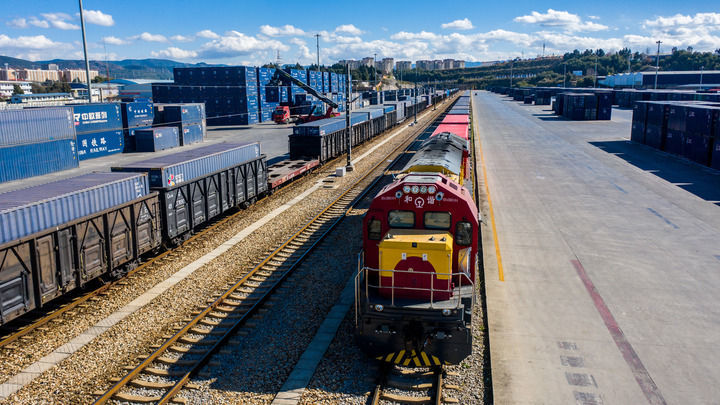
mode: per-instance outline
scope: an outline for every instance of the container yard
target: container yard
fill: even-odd
[[[27,3],[7,14],[0,49],[6,55],[0,73],[0,404],[249,404],[253,405],[546,404],[708,404],[718,402],[720,319],[715,297],[720,286],[720,50],[712,42],[720,31],[714,10],[672,11],[664,4],[639,4],[572,5],[556,10],[533,6],[460,9],[420,3],[411,8],[390,3],[364,4],[374,18],[339,20],[338,7],[319,9],[279,4],[184,4],[150,17],[132,0],[120,7],[87,0],[74,11],[59,2],[49,10]],[[400,28],[398,18],[414,22]]]

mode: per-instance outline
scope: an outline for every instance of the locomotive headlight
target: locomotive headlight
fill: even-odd
[[[451,314],[451,310],[449,309],[443,309],[442,312],[443,315],[446,316],[450,316]]]
[[[435,199],[438,201],[442,201],[443,197],[444,197],[444,193],[443,192],[439,192],[435,195]]]
[[[411,187],[408,185],[407,185],[403,187],[403,192],[407,194],[411,192]]]
[[[427,191],[427,187],[425,186],[421,186],[420,188],[420,192],[421,194],[425,194]]]
[[[434,194],[437,190],[435,186],[431,185],[432,186],[428,186],[427,191],[430,194]]]
[[[401,199],[403,195],[402,191],[398,190],[395,195],[397,199]]]
[[[381,312],[383,311],[384,307],[384,306],[380,304],[376,304],[374,308],[375,308],[376,311]]]
[[[418,194],[419,190],[419,186],[415,185],[413,186],[412,186],[411,190],[412,194]]]

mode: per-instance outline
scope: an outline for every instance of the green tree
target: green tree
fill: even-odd
[[[24,94],[24,92],[22,88],[17,84],[13,84],[13,95],[17,95]]]
[[[111,78],[103,76],[98,75],[91,80],[92,83],[102,83],[107,82],[112,79]]]

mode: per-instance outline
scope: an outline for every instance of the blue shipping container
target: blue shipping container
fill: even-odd
[[[257,141],[252,143],[221,143],[184,151],[139,162],[130,163],[120,167],[113,167],[112,171],[135,172],[148,172],[150,188],[170,188],[195,179],[204,177],[224,169],[229,168],[260,157],[260,145]]]
[[[17,110],[0,110],[0,146],[16,145],[65,139],[75,140],[72,110],[66,107],[55,107],[51,108],[37,108]]]
[[[77,135],[77,152],[79,160],[85,160],[123,152],[124,146],[124,138],[123,131],[115,130],[116,131],[95,132],[91,132]]]
[[[153,104],[149,102],[129,102],[125,103],[121,103],[121,110],[123,122],[123,127],[126,129],[138,127],[147,127],[153,124],[154,115]]]
[[[354,110],[354,112],[368,112],[370,115],[370,119],[373,119],[381,117],[384,115],[384,109],[381,107],[374,108],[372,107],[369,107],[365,108]]]
[[[186,124],[182,125],[180,139],[180,145],[188,145],[196,143],[203,142],[205,135],[205,127],[200,123],[195,124]]]
[[[108,131],[122,131],[123,126],[119,103],[103,103],[99,104],[72,105],[75,129],[78,136],[82,134],[96,134]],[[80,144],[80,138],[77,143]]]
[[[77,147],[75,139],[67,139],[19,145],[0,147],[0,182],[8,181],[37,176],[78,167]]]
[[[188,122],[199,122],[206,119],[205,108],[204,103],[185,103],[183,104],[155,104],[154,107],[155,119],[154,123],[162,125],[171,123],[176,124]]]
[[[0,244],[10,242],[46,229],[64,224],[136,199],[150,193],[146,174],[114,173],[93,173],[6,193],[0,194]]]
[[[324,135],[339,131],[345,129],[346,125],[345,118],[339,119],[337,118],[328,119],[320,120],[302,125],[297,127],[305,126],[305,135]]]
[[[139,152],[155,152],[180,146],[179,132],[177,127],[155,127],[150,129],[136,131],[135,137],[136,151]]]

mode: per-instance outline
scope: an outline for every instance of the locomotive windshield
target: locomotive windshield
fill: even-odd
[[[413,211],[393,210],[388,213],[388,223],[390,227],[395,228],[413,228],[415,223],[415,217]]]
[[[472,243],[472,225],[470,222],[462,221],[457,223],[456,228],[455,237],[455,241],[458,245],[467,246]]]
[[[445,230],[450,229],[451,221],[451,214],[448,212],[425,212],[424,217],[424,224],[425,228],[430,229],[441,229]]]

